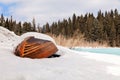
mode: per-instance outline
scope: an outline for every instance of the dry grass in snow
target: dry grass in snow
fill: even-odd
[[[108,47],[108,44],[104,42],[103,44],[102,44],[98,42],[89,42],[85,41],[83,35],[71,38],[68,38],[68,39],[61,35],[57,36],[49,34],[47,35],[49,35],[55,40],[57,44],[62,46],[69,47],[77,47],[75,46],[84,47]]]

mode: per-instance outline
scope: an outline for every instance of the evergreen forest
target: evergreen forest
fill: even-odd
[[[87,13],[83,15],[76,16],[76,14],[73,14],[73,16],[68,18],[69,19],[63,19],[61,22],[61,20],[51,23],[53,24],[46,23],[45,25],[41,26],[38,24],[37,25],[34,18],[33,18],[32,22],[22,22],[20,21],[18,22],[12,18],[12,16],[9,18],[5,18],[3,14],[1,14],[0,21],[0,26],[2,26],[10,30],[11,31],[15,32],[15,34],[20,35],[27,32],[33,32],[48,33],[55,35],[55,36],[62,35],[66,38],[71,38],[75,36],[85,35],[84,36],[85,40],[89,42],[96,42],[103,43],[105,42],[109,44],[109,46],[114,47],[120,47],[120,15],[118,10],[116,9],[114,10],[102,12],[101,10],[99,11],[98,12],[96,16],[91,13]]]

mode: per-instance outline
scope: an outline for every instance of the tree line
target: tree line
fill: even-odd
[[[12,19],[12,17],[9,19],[5,19],[3,15],[1,15],[0,22],[0,26],[3,26],[8,29],[15,32],[18,35],[20,35],[26,32],[32,31],[44,33],[50,33],[56,35],[56,36],[61,35],[65,36],[65,38],[70,38],[76,36],[84,35],[85,40],[90,42],[94,42],[96,41],[100,43],[102,43],[107,42],[110,46],[114,47],[112,46],[120,47],[120,14],[119,14],[117,9],[114,10],[102,12],[100,11],[99,10],[97,16],[94,16],[93,13],[87,13],[84,15],[76,16],[76,14],[73,14],[73,16],[68,18],[69,19],[63,19],[62,21],[54,22],[50,25],[51,24],[47,23],[41,27],[35,23],[35,19],[34,18],[32,22],[25,22],[21,23],[21,22],[16,23],[16,21]]]
[[[36,25],[34,17],[32,21],[33,22],[22,22],[24,23],[20,22],[22,21],[18,22],[15,20],[14,21],[11,15],[10,19],[4,17],[2,13],[1,15],[0,20],[0,26],[2,26],[10,30],[11,32],[12,30],[15,34],[20,35],[27,32],[32,32],[30,31],[36,32],[37,30]]]

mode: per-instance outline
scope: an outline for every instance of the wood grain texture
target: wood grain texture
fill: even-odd
[[[54,53],[58,51],[58,50],[56,46],[55,46],[53,42],[47,40],[39,39],[32,37],[28,37],[24,39],[17,47],[15,51],[15,55],[22,57],[35,58],[46,58],[54,54],[56,54]]]

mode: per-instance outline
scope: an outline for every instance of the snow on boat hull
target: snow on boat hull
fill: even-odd
[[[15,54],[18,56],[22,57],[35,58],[46,58],[54,54],[56,54],[54,53],[58,51],[58,50],[56,46],[50,41],[41,39],[39,39],[32,37],[28,37],[24,39],[17,47],[15,51]]]

